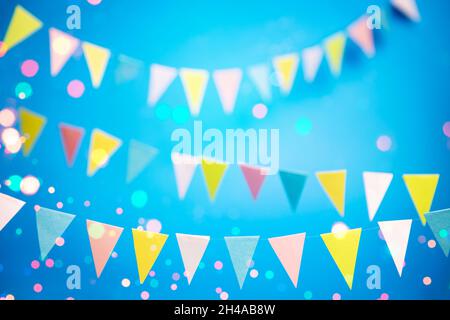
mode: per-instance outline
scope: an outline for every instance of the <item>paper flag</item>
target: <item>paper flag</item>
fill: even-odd
[[[195,157],[188,155],[176,153],[172,153],[172,159],[179,198],[183,200],[188,189],[190,184],[196,168],[199,163],[200,165],[200,160]]]
[[[109,160],[112,156],[122,144],[121,140],[99,129],[95,129],[92,131],[89,150],[88,164],[88,168],[87,175],[92,176],[101,168],[106,166]]]
[[[374,218],[380,205],[381,204],[393,178],[393,174],[389,173],[375,172],[363,172],[363,177],[366,199],[369,218],[371,222]]]
[[[103,77],[110,58],[110,53],[109,49],[101,47],[97,45],[87,42],[83,42],[82,45],[83,52],[85,56],[88,67],[90,73],[92,84],[94,88],[99,88],[102,82]]]
[[[206,184],[208,191],[209,197],[211,201],[214,201],[216,194],[224,175],[228,165],[227,163],[218,162],[204,159],[202,159],[201,165]]]
[[[282,93],[289,94],[293,86],[297,71],[299,62],[299,56],[296,52],[292,54],[289,54],[280,56],[276,56],[273,60],[273,64],[275,69],[278,82]]]
[[[416,0],[391,0],[391,4],[394,5],[392,6],[402,13],[411,20],[415,22],[420,22],[421,18],[417,5]]]
[[[130,140],[128,154],[127,178],[126,179],[127,183],[129,183],[135,179],[146,167],[155,157],[159,153],[158,149],[135,140]]]
[[[22,107],[19,108],[20,130],[22,135],[26,138],[23,144],[23,152],[24,156],[28,156],[31,152],[41,133],[47,121],[45,117],[32,111]]]
[[[154,106],[165,92],[177,76],[177,70],[174,68],[157,64],[152,64],[150,67],[150,78],[149,82],[148,103],[150,106]]]
[[[295,211],[297,207],[303,190],[307,179],[307,175],[298,173],[289,172],[280,170],[279,175],[290,204],[292,211]]]
[[[242,172],[251,192],[253,199],[256,200],[259,193],[261,187],[265,179],[266,175],[266,170],[262,168],[254,167],[249,166],[244,164],[240,164],[239,166]]]
[[[248,68],[247,72],[251,80],[254,84],[260,95],[262,99],[267,100],[265,101],[270,101],[272,96],[270,80],[270,71],[268,66],[264,64],[259,65],[255,65]]]
[[[222,105],[225,113],[232,113],[234,109],[235,104],[242,78],[242,70],[238,68],[229,69],[217,70],[213,72],[213,79],[217,88]]]
[[[6,52],[29,37],[34,33],[39,30],[42,26],[42,22],[20,5],[17,5],[14,10],[14,12],[6,32],[0,51],[1,54],[6,54]]]
[[[428,225],[432,231],[438,243],[442,249],[446,257],[448,257],[450,252],[450,209],[443,210],[435,211],[424,214]]]
[[[36,213],[36,217],[37,229],[41,258],[42,262],[45,259],[55,244],[56,239],[61,236],[71,223],[75,217],[74,215],[41,207]]]
[[[118,84],[122,84],[137,78],[143,66],[143,62],[139,60],[132,58],[122,54],[118,55],[118,65],[115,71],[115,79]]]
[[[205,70],[195,69],[181,68],[179,72],[180,77],[182,82],[188,102],[189,107],[192,115],[197,116],[200,112],[201,107],[203,100],[204,95],[207,85],[209,78],[209,73]]]
[[[302,61],[304,76],[305,81],[310,83],[314,81],[315,78],[323,58],[323,51],[321,46],[317,45],[312,47],[304,49],[302,52]]]
[[[259,240],[259,236],[238,236],[234,237],[224,237],[231,260],[231,261],[239,283],[239,287],[242,289],[243,285],[249,269],[257,244]]]
[[[356,21],[348,27],[348,33],[350,38],[360,47],[367,57],[372,58],[375,54],[375,48],[374,43],[373,32],[367,25],[367,16],[363,16]]]
[[[281,263],[286,271],[294,286],[297,288],[298,280],[302,258],[303,251],[306,233],[300,233],[296,234],[278,237],[269,238],[268,240],[276,254]]]
[[[59,128],[66,160],[69,167],[72,167],[80,146],[83,137],[85,132],[83,128],[63,123],[59,123]]]
[[[23,206],[24,206],[25,202],[2,193],[0,193],[0,231],[4,230],[3,229],[9,222],[20,210]]]
[[[204,254],[210,240],[210,236],[203,236],[183,234],[177,233],[176,236],[185,270],[187,279],[189,284],[190,284],[194,276],[200,262]]]
[[[123,231],[123,228],[98,222],[90,220],[86,220],[89,239],[92,254],[96,272],[97,278],[100,278],[101,275],[109,258],[115,247]]]
[[[132,229],[136,259],[140,281],[141,285],[145,280],[148,274],[152,268],[160,253],[169,235],[135,229]]]
[[[345,280],[351,291],[352,288],[354,273],[360,240],[361,232],[361,228],[358,228],[335,233],[321,234],[322,239]]]
[[[337,170],[339,171],[316,172],[316,176],[323,189],[341,216],[344,216],[345,202],[346,178],[346,170]]]
[[[407,220],[402,220],[388,221],[378,222],[378,224],[391,254],[400,277],[402,276],[402,272],[404,264],[406,252],[408,244],[412,222],[411,218]]]
[[[430,211],[431,207],[434,197],[435,192],[439,179],[439,174],[404,174],[403,177],[405,183],[411,198],[418,213],[423,225],[427,224],[424,215],[424,214]]]
[[[73,55],[80,44],[79,39],[75,38],[68,34],[54,28],[49,28],[50,48],[50,57],[51,75],[56,76],[60,72],[67,62],[69,58]]]
[[[341,72],[342,64],[343,57],[346,43],[346,37],[343,32],[339,32],[326,39],[324,44],[325,48],[325,52],[329,66],[331,71],[334,76],[339,76]]]

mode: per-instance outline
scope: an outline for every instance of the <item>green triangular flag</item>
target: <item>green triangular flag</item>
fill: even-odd
[[[450,209],[446,209],[444,210],[435,211],[424,214],[426,221],[443,251],[448,258],[450,251]]]
[[[240,288],[242,289],[245,279],[247,275],[250,264],[252,260],[255,249],[259,240],[259,236],[231,236],[229,237],[224,237],[227,246],[234,270],[236,274],[239,284]]]
[[[292,210],[295,211],[297,207],[299,201],[307,179],[307,174],[296,173],[284,171],[279,171],[279,175],[290,204]]]
[[[131,140],[129,144],[128,157],[127,177],[126,180],[128,184],[135,179],[155,157],[159,153],[158,149],[135,140]]]

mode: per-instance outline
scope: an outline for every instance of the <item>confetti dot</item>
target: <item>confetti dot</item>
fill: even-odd
[[[252,269],[250,272],[250,277],[253,278],[257,278],[259,274],[259,273],[256,269]]]
[[[31,263],[31,265],[32,269],[36,269],[35,270],[39,268],[40,266],[40,262],[37,260],[33,260]]]
[[[119,208],[116,209],[116,214],[121,215],[123,214],[123,209],[119,207]]]
[[[38,64],[35,60],[30,59],[25,61],[24,61],[21,66],[21,71],[23,75],[30,78],[35,76],[37,73],[39,69],[39,65]]]
[[[424,244],[426,241],[426,237],[424,235],[420,235],[418,238],[418,242],[421,244]]]
[[[130,285],[130,280],[126,278],[124,278],[123,280],[122,278],[121,284],[123,287],[128,288]]]
[[[228,300],[229,296],[229,294],[227,292],[223,291],[220,293],[220,299],[223,300]]]
[[[103,224],[95,222],[93,222],[89,225],[88,232],[90,237],[94,239],[98,239],[102,238],[105,232],[105,229]]]
[[[134,207],[138,208],[142,208],[147,204],[148,198],[147,194],[145,191],[141,190],[138,190],[132,193],[131,202]]]
[[[304,297],[306,300],[310,300],[312,297],[313,296],[311,291],[307,291],[304,293]]]
[[[381,293],[380,299],[383,300],[389,300],[389,295],[387,293],[383,293],[382,295]]]
[[[445,229],[441,229],[439,232],[439,236],[444,239],[445,238],[448,236],[448,231]]]
[[[156,274],[156,272],[152,270],[149,272],[149,276],[152,277],[154,277]]]
[[[95,6],[100,4],[102,1],[103,0],[87,0],[88,3]]]
[[[173,291],[177,290],[177,286],[175,283],[173,285],[172,283],[170,287],[171,289]]]
[[[305,117],[301,117],[303,118],[298,119],[296,123],[296,131],[299,135],[304,136],[309,135],[312,129],[312,124],[311,120]]]
[[[427,276],[423,278],[423,283],[425,286],[429,286],[432,282],[432,279],[428,276]]]
[[[118,257],[118,253],[114,251],[111,255],[113,257],[111,258],[115,258],[114,259]]]
[[[142,291],[140,297],[141,295],[141,299],[144,300],[148,300],[150,296],[149,292],[145,291]]]
[[[333,300],[341,300],[341,295],[338,293],[334,293],[332,297]]]
[[[258,119],[262,119],[266,117],[268,110],[268,109],[264,104],[260,103],[258,103],[253,107],[252,112],[253,116]]]
[[[71,81],[70,81],[67,87],[67,91],[70,97],[71,96],[73,98],[80,98],[83,94],[85,90],[85,87],[83,83],[79,80],[73,80]]]
[[[52,186],[48,188],[48,192],[51,194],[54,194],[55,192],[55,188]]]
[[[265,272],[265,275],[266,279],[270,280],[274,278],[274,274],[273,271],[269,270]]]
[[[173,109],[172,115],[173,121],[177,124],[184,124],[189,118],[189,112],[187,108],[185,107],[177,107]]]
[[[23,194],[28,195],[33,195],[37,193],[40,187],[40,183],[38,179],[35,177],[30,175],[23,178],[20,184],[20,188]]]
[[[42,292],[43,288],[43,286],[41,284],[37,283],[33,286],[33,290],[37,293],[38,293]]]
[[[443,131],[444,135],[450,138],[450,121],[448,121],[444,123],[443,127]]]
[[[90,207],[91,206],[91,202],[89,200],[85,200],[87,201],[84,201],[84,206],[86,207]]]
[[[220,261],[216,261],[214,264],[214,268],[217,270],[221,270],[223,267],[223,263]]]
[[[383,152],[386,152],[390,150],[392,146],[392,141],[390,137],[385,135],[383,135],[379,137],[376,142],[376,145],[379,150]]]
[[[239,235],[240,233],[240,228],[238,227],[233,227],[231,231],[232,235],[235,236]]]
[[[16,120],[16,117],[15,112],[8,108],[5,108],[0,111],[0,125],[4,127],[9,127],[13,126]]]
[[[45,263],[46,267],[51,268],[55,267],[54,266],[54,260],[50,258],[46,260]]]
[[[68,196],[67,201],[69,204],[73,204],[74,202],[74,198],[73,197],[69,197]]]
[[[23,232],[21,228],[17,228],[16,231],[16,235],[18,236],[22,235]]]
[[[430,249],[434,249],[436,246],[436,241],[434,240],[429,240],[428,242],[428,246]]]
[[[180,278],[180,274],[175,272],[175,273],[172,274],[172,278],[174,281],[178,281]]]
[[[18,98],[22,100],[29,98],[33,93],[33,91],[31,85],[26,82],[21,82],[19,83],[18,83],[15,89],[15,93]]]
[[[62,209],[63,207],[63,203],[61,202],[57,202],[56,206],[58,209]]]
[[[220,294],[222,292],[222,288],[218,287],[217,287],[215,291],[216,291],[217,294]]]
[[[155,112],[156,116],[159,120],[163,121],[169,119],[171,115],[171,111],[169,107],[165,104],[160,104],[156,107]]]
[[[13,175],[8,178],[6,182],[5,180],[5,185],[8,186],[9,189],[15,192],[21,191],[20,190],[20,184],[22,179],[23,178],[17,175]]]
[[[4,145],[7,153],[14,154],[18,152],[21,149],[22,145],[23,138],[21,137],[19,131],[14,128],[5,128],[1,134],[1,138]]]
[[[159,220],[155,219],[151,219],[147,222],[146,226],[146,230],[149,231],[153,232],[158,233],[161,231],[162,227],[161,223]]]
[[[337,222],[333,224],[331,232],[336,235],[336,238],[340,238],[344,236],[346,231],[350,230],[349,229],[349,228],[345,223],[341,222]]]
[[[159,281],[155,279],[152,279],[150,282],[150,286],[153,288],[157,288],[159,284]]]

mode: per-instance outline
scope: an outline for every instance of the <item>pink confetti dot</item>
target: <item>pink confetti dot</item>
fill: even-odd
[[[376,144],[378,149],[383,152],[386,152],[390,150],[392,146],[392,141],[390,137],[385,135],[378,137]]]
[[[220,261],[216,261],[214,264],[214,268],[217,270],[221,270],[223,267],[223,263]]]
[[[57,202],[56,206],[58,209],[62,209],[63,207],[63,203],[61,202]]]
[[[131,283],[129,279],[125,278],[121,281],[121,285],[126,288],[130,286]]]
[[[148,221],[146,225],[146,230],[149,231],[158,233],[161,231],[162,227],[162,225],[160,221],[156,219],[152,219]]]
[[[103,0],[87,0],[88,3],[95,6],[100,4],[102,1]]]
[[[65,299],[71,301],[75,300],[73,297],[68,297]]]
[[[114,251],[111,255],[113,257],[111,258],[115,258],[114,259],[118,257],[118,253]]]
[[[180,278],[180,274],[175,272],[175,273],[172,274],[172,278],[174,281],[178,281]]]
[[[173,291],[177,290],[177,286],[175,283],[173,285],[172,283],[170,287],[171,289]]]
[[[264,104],[260,103],[259,103],[255,105],[252,110],[253,116],[258,119],[262,119],[266,117],[268,110],[268,109]]]
[[[156,272],[152,270],[152,271],[149,272],[149,276],[151,277],[155,277],[156,273]]]
[[[30,78],[35,76],[37,73],[39,69],[39,64],[34,60],[30,59],[25,61],[24,61],[21,66],[21,71],[23,75]]]
[[[341,300],[341,295],[338,293],[334,293],[332,297],[333,300]]]
[[[444,123],[443,127],[443,131],[444,135],[450,138],[450,121],[448,121]]]
[[[55,241],[55,243],[58,247],[62,247],[65,243],[65,241],[63,237],[57,237]]]
[[[36,270],[37,269],[40,267],[40,262],[37,260],[33,260],[31,263],[31,267]]]
[[[250,277],[253,278],[257,278],[259,274],[259,273],[256,269],[252,269],[250,272]]]
[[[387,293],[383,293],[382,295],[381,293],[380,299],[383,300],[389,300],[389,295]]]
[[[229,296],[230,295],[226,292],[224,291],[220,293],[220,299],[223,300],[228,300]]]
[[[40,210],[40,206],[39,205],[35,205],[34,208],[34,209],[36,212]]]
[[[43,288],[43,286],[41,284],[37,283],[33,286],[33,290],[37,293],[38,293],[42,292]]]
[[[222,288],[221,287],[217,287],[215,291],[216,291],[217,294],[220,294],[222,292]]]
[[[149,292],[145,291],[142,291],[141,294],[141,299],[144,300],[148,300],[150,296]]]
[[[432,279],[428,276],[427,276],[423,278],[423,283],[425,286],[429,286],[432,282]]]
[[[424,244],[426,241],[426,237],[424,235],[420,235],[418,238],[418,242],[421,244]]]
[[[45,261],[45,265],[49,268],[53,268],[54,264],[54,260],[50,258]]]
[[[123,214],[123,209],[119,207],[119,208],[116,209],[116,214],[120,215]]]
[[[84,206],[86,207],[90,207],[91,203],[89,200],[85,200],[87,201],[84,201]]]
[[[70,81],[67,87],[67,91],[69,95],[70,96],[74,98],[80,98],[83,94],[85,90],[85,87],[83,83],[79,80],[73,80],[71,81]]]
[[[429,240],[427,244],[429,245],[427,246],[431,249],[434,249],[436,246],[436,241],[434,240]]]

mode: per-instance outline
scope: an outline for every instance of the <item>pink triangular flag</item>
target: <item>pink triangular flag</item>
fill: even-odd
[[[304,74],[304,78],[306,82],[313,82],[315,78],[323,58],[323,49],[318,45],[312,47],[304,49],[302,52],[302,63]]]
[[[243,164],[242,164],[240,165],[239,165],[243,174],[252,194],[254,200],[255,199],[256,200],[259,193],[261,187],[265,179],[267,173],[265,169],[261,168],[253,167]]]
[[[172,155],[172,159],[174,170],[177,187],[178,193],[180,199],[184,199],[186,193],[188,189],[190,184],[196,168],[200,163],[199,159],[190,155],[177,153],[175,151]]]
[[[210,236],[204,236],[192,235],[176,233],[177,240],[185,269],[188,282],[190,284],[199,265],[207,247],[210,240]]]
[[[348,27],[348,32],[349,36],[362,50],[366,55],[366,56],[372,58],[375,54],[375,48],[374,43],[373,32],[367,25],[367,17],[363,16],[353,23]]]
[[[269,238],[268,240],[295,287],[297,287],[304,245],[306,233],[300,233],[296,234],[278,237]]]
[[[161,97],[166,91],[172,82],[173,82],[177,75],[177,70],[174,68],[157,64],[152,64],[150,67],[150,78],[149,82],[148,103],[150,106],[154,106],[158,102]]]
[[[74,53],[79,46],[80,42],[79,39],[75,38],[68,34],[54,28],[49,28],[50,42],[50,53],[51,75],[56,76],[62,69],[68,60]]]
[[[419,22],[421,19],[419,11],[417,5],[416,0],[391,0],[391,4],[398,10],[411,20],[415,22]]]
[[[87,224],[87,229],[94,263],[97,276],[99,278],[114,248],[122,233],[123,228],[98,222],[90,220],[86,220]]]
[[[238,68],[229,69],[217,70],[213,72],[213,78],[219,94],[220,99],[222,103],[225,113],[232,113],[234,109],[236,99],[239,89],[242,78],[242,70]]]
[[[25,204],[25,202],[5,194],[1,193],[0,194],[0,232],[9,222],[20,210]]]

